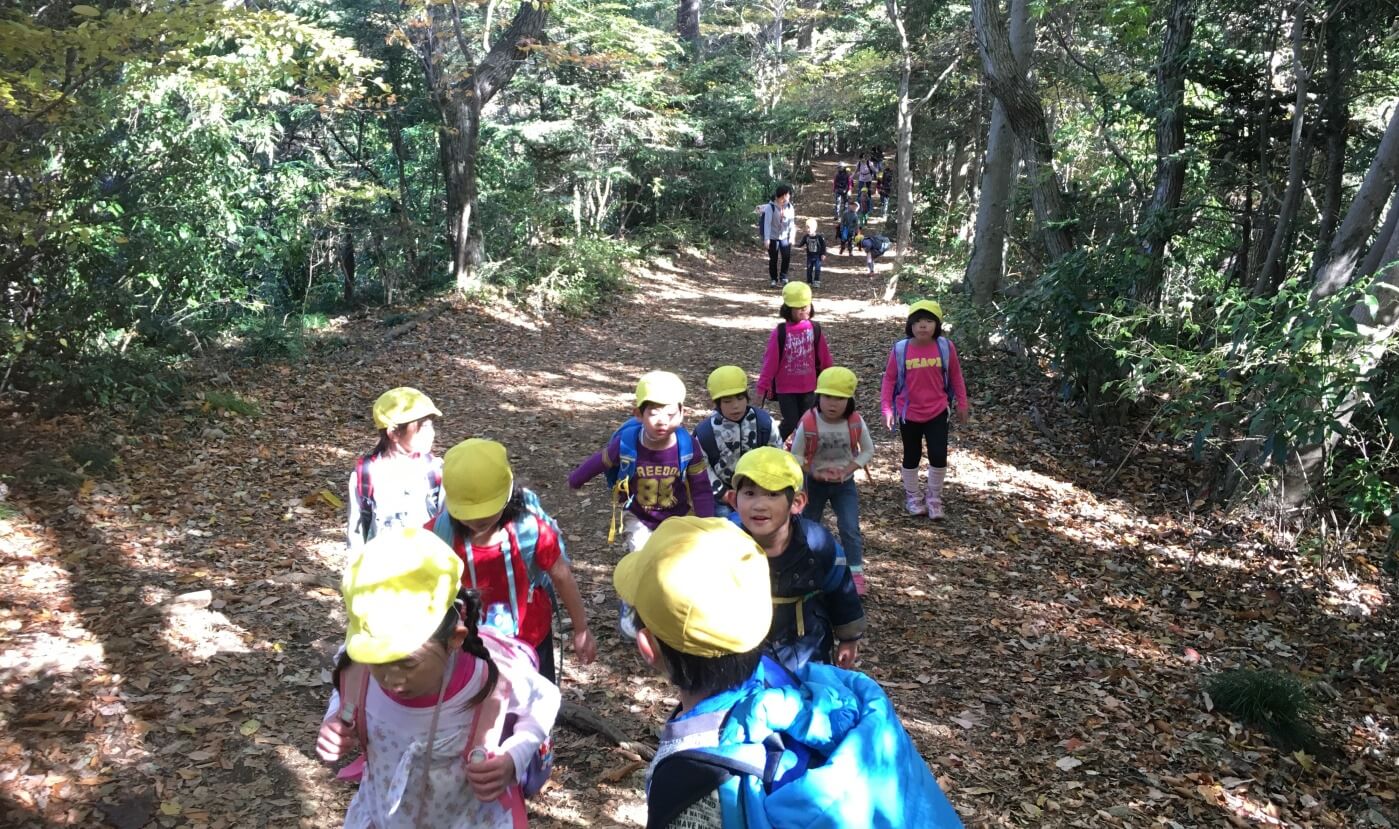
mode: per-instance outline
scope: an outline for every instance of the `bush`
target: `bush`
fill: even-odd
[[[103,347],[75,357],[30,355],[28,371],[17,386],[30,393],[41,414],[48,416],[64,411],[89,407],[130,409],[139,415],[164,408],[180,396],[184,384],[177,370],[177,360],[162,352],[136,345],[122,351]]]
[[[214,391],[203,392],[203,408],[207,411],[226,412],[247,417],[256,417],[260,415],[260,410],[254,403],[244,400],[233,394]]]
[[[561,245],[544,245],[528,248],[519,255],[496,265],[487,278],[490,283],[506,289],[515,299],[539,310],[558,309],[569,315],[579,316],[599,311],[614,303],[619,295],[628,291],[626,264],[637,259],[640,254],[634,245],[598,237],[580,237]]]
[[[1235,669],[1210,677],[1205,686],[1218,710],[1234,715],[1248,726],[1266,731],[1283,750],[1302,749],[1315,754],[1319,743],[1318,736],[1310,718],[1314,711],[1314,705],[1304,686],[1289,674],[1269,670]]]

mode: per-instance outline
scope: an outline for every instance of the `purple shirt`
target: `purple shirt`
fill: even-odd
[[[630,492],[634,497],[628,509],[647,527],[653,529],[668,517],[692,514],[702,517],[714,517],[714,500],[703,452],[697,452],[682,476],[679,467],[679,452],[678,441],[664,450],[651,450],[638,439],[635,474],[630,484]],[[569,476],[569,486],[576,489],[608,468],[615,466],[620,455],[620,437],[615,435],[604,450],[591,456]]]

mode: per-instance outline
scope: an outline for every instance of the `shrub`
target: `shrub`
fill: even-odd
[[[1271,670],[1233,669],[1211,677],[1206,684],[1206,688],[1218,709],[1235,716],[1247,725],[1268,732],[1281,749],[1287,750],[1302,749],[1315,754],[1319,739],[1310,719],[1315,707],[1305,688],[1298,680],[1287,674]]]

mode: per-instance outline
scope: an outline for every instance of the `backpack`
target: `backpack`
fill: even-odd
[[[815,368],[818,376],[821,370],[819,346],[821,341],[822,331],[819,323],[811,321],[813,332],[813,355],[816,363]],[[778,348],[777,363],[780,371],[785,350],[787,322],[778,323],[777,330],[777,344]],[[776,379],[774,375],[772,390],[773,397],[777,395],[776,386]]]
[[[356,462],[355,473],[357,485],[356,496],[360,511],[360,532],[365,541],[370,540],[373,526],[373,486],[372,477],[369,473],[371,462],[376,455],[371,453],[359,457]],[[440,466],[430,452],[427,457],[429,464],[428,478],[431,489],[438,494],[435,502],[429,511],[435,513],[441,502],[440,490],[442,482],[442,474]]]
[[[905,338],[898,341],[894,346],[894,353],[897,374],[893,394],[895,401],[906,389],[906,354],[910,338]],[[950,409],[952,404],[954,392],[950,374],[950,342],[945,336],[939,336],[937,340],[938,350],[944,376],[944,388]],[[898,417],[902,420],[907,411],[909,401],[905,400]]]
[[[819,446],[817,417],[819,409],[812,407],[801,416],[800,425],[807,437],[804,447],[803,467],[809,471],[812,466]],[[863,417],[853,416],[847,419],[850,445],[857,452],[864,429]],[[787,439],[786,448],[790,451],[796,430]],[[872,476],[867,467],[860,467],[866,472],[867,480],[872,481]]]
[[[833,188],[838,192],[848,189],[850,177],[848,171],[842,169],[838,171],[835,177]]]
[[[707,417],[695,429],[694,437],[709,460],[711,469],[715,469],[715,462],[720,456],[720,451],[715,434],[712,417]],[[770,445],[773,428],[773,421],[771,416],[766,410],[750,406],[750,411],[755,414],[757,447]],[[740,450],[747,451],[742,446]]]
[[[609,544],[614,541],[620,522],[619,510],[627,510],[636,496],[631,490],[631,482],[634,478],[638,445],[643,425],[636,417],[630,417],[614,433],[613,438],[620,437],[617,464],[605,470],[605,478],[613,496],[614,515],[609,530]],[[687,471],[695,455],[694,440],[686,429],[680,428],[675,431],[679,461],[679,475],[688,490],[689,486]]]
[[[867,248],[873,258],[878,258],[890,249],[892,242],[887,236],[879,235],[866,237],[866,240],[869,244]]]

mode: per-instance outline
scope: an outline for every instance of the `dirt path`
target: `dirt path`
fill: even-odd
[[[563,691],[639,739],[648,739],[675,701],[615,634],[610,572],[619,552],[606,546],[607,496],[597,483],[576,496],[562,483],[571,466],[602,443],[625,414],[635,377],[653,367],[678,371],[702,410],[705,374],[722,362],[756,368],[779,305],[758,243],[735,253],[661,259],[606,319],[546,324],[478,308],[449,308],[388,343],[372,320],[353,320],[342,349],[321,349],[300,365],[234,374],[231,388],[260,407],[259,418],[217,416],[193,407],[135,429],[72,418],[27,428],[28,453],[13,459],[12,500],[24,509],[2,522],[0,574],[13,588],[0,607],[4,731],[0,783],[16,824],[336,827],[349,795],[313,757],[313,737],[328,692],[323,671],[343,623],[333,585],[343,545],[338,501],[354,455],[370,446],[369,404],[382,389],[410,382],[426,390],[444,411],[438,451],[468,436],[494,437],[509,446],[519,473],[562,523],[600,642],[600,661],[584,668],[565,657]],[[1319,588],[1309,574],[1282,574],[1248,535],[1202,530],[1167,517],[1159,498],[1175,498],[1181,469],[1171,457],[1144,451],[1105,489],[1108,466],[1067,418],[1042,432],[1029,422],[1030,406],[1062,419],[1042,376],[970,349],[963,356],[976,417],[955,435],[945,524],[904,517],[897,492],[895,440],[879,433],[873,483],[861,483],[872,633],[862,666],[891,691],[910,729],[970,826],[1208,826],[1274,813],[1299,826],[1353,826],[1394,812],[1396,710],[1392,683],[1357,666],[1394,632],[1392,602],[1373,586],[1379,575],[1359,565],[1346,591]],[[1198,677],[1205,668],[1269,662],[1327,679],[1337,758],[1290,757],[1203,707]],[[559,729],[554,784],[532,807],[535,826],[643,826],[642,772],[606,779],[632,761],[597,736]],[[864,275],[862,260],[831,255],[815,304],[837,361],[857,371],[864,411],[876,411],[878,377],[890,344],[901,333],[900,308],[873,302],[884,280]],[[58,454],[78,435],[97,435],[119,450],[121,467],[88,483],[38,482],[33,457]],[[829,163],[798,205],[834,240],[828,197]],[[157,609],[158,602],[203,589],[211,593]]]

